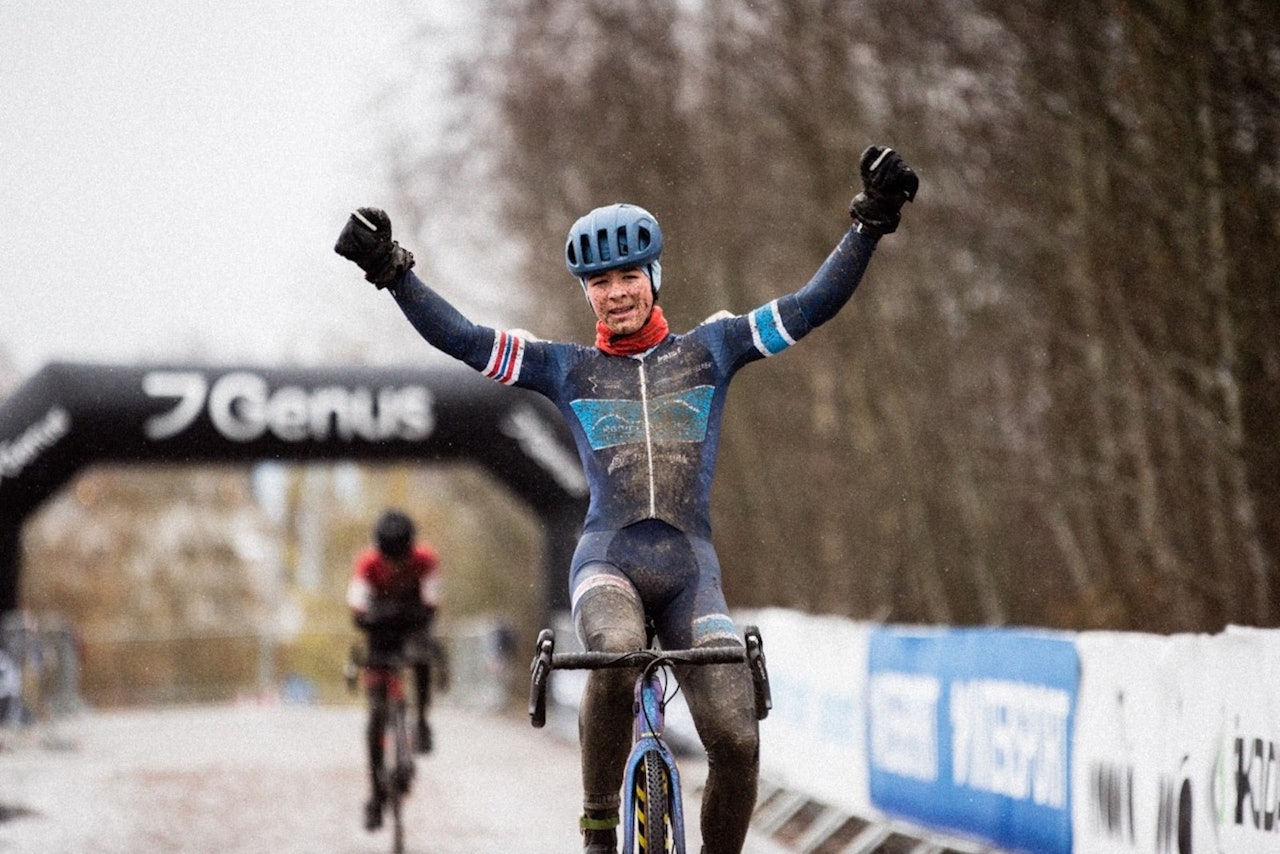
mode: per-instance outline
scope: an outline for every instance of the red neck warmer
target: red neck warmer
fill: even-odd
[[[628,356],[644,352],[660,343],[669,333],[669,327],[660,306],[654,305],[650,315],[641,329],[628,335],[614,336],[603,322],[597,322],[596,347],[609,355]]]

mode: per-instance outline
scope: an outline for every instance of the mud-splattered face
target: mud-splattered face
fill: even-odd
[[[587,278],[586,287],[587,295],[598,320],[602,323],[616,336],[624,336],[640,331],[650,314],[653,306],[653,291],[649,276],[640,267],[628,267],[595,274]]]

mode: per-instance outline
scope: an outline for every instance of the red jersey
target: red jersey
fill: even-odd
[[[408,558],[408,571],[397,573],[393,564],[375,548],[369,548],[356,558],[347,594],[348,604],[354,613],[367,613],[375,600],[388,599],[412,603],[418,601],[432,609],[438,606],[439,598],[438,556],[430,547],[419,543],[414,545]]]

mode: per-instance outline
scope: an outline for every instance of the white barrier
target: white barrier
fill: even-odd
[[[1276,854],[1280,846],[1280,631],[1231,627],[1221,634],[1159,636],[1131,633],[1049,634],[1014,630],[917,629],[876,625],[767,609],[738,617],[761,626],[774,693],[774,712],[762,725],[762,775],[815,801],[866,819],[907,821],[1009,850],[1073,852],[1080,854]],[[1070,795],[1037,800],[1033,787],[1005,785],[998,801],[961,764],[974,743],[983,747],[985,762],[1008,781],[1044,782],[1043,767],[1065,769]],[[1070,818],[1060,831],[1032,844],[1026,819],[1046,803]],[[1040,699],[1068,696],[1071,707],[1052,716],[1067,728],[1059,739]],[[999,688],[977,718],[983,731],[973,731],[974,686]],[[920,653],[913,665],[877,660],[896,643]],[[926,709],[895,688],[928,686]],[[869,781],[886,776],[897,785],[888,800]],[[1062,677],[1074,665],[1064,651],[1077,657],[1078,688]],[[913,784],[919,784],[919,803],[903,803]],[[982,674],[988,667],[1014,675],[993,679]],[[1067,756],[1054,756],[1058,742]]]
[[[765,610],[749,617],[761,628],[772,688],[774,710],[761,724],[762,770],[775,783],[806,794],[812,799],[858,816],[873,814],[868,794],[864,720],[862,715],[867,667],[867,632],[864,626],[840,618],[811,616],[792,611]]]
[[[756,624],[761,628],[773,691],[773,713],[762,723],[761,776],[798,805],[805,802],[910,836],[912,826],[938,850],[1051,852],[1061,854],[1276,854],[1280,847],[1280,631],[1232,627],[1220,634],[1163,636],[1111,632],[1056,633],[1015,629],[963,629],[887,626],[777,609],[735,614],[738,625]],[[556,699],[574,706],[581,686],[564,684]],[[879,839],[873,826],[858,839]],[[875,850],[854,840],[850,851]],[[678,712],[676,730],[688,726]]]
[[[1280,850],[1280,765],[1276,765],[1280,747],[1280,631],[1232,627],[1222,634],[1161,636],[1083,632],[1078,638],[1083,674],[1075,752],[1077,772],[1073,781],[1076,851],[1113,852],[1271,854]]]

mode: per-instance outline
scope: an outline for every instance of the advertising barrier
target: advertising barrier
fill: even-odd
[[[1080,849],[1106,854],[1186,851],[1191,832],[1192,789],[1188,777],[1190,769],[1178,721],[1180,668],[1196,664],[1192,638],[1110,633],[1086,633],[1077,637],[1083,672],[1077,725],[1076,773],[1072,781],[1076,836]]]
[[[866,815],[871,811],[863,727],[868,632],[865,625],[834,617],[818,617],[785,610],[765,610],[737,620],[743,625],[754,622],[761,628],[770,675],[774,711],[761,723],[762,763],[770,779],[776,784],[806,793],[811,799],[855,815]]]
[[[1198,854],[1206,851],[1245,854],[1280,851],[1280,694],[1273,685],[1280,660],[1280,632],[1232,627],[1222,634],[1162,636],[1112,633],[1083,633],[1076,638],[1084,669],[1076,755],[1079,770],[1073,782],[1079,851],[1155,854]]]
[[[929,630],[883,627],[871,631],[868,664],[866,720],[870,797],[873,805],[885,812],[944,830],[980,837],[1007,849],[1059,854],[1071,854],[1071,747],[1080,669],[1074,642],[1067,636],[1015,630]]]
[[[875,822],[904,822],[1010,852],[1110,854],[1275,854],[1280,845],[1280,630],[1231,627],[1216,635],[1158,635],[1107,632],[1057,633],[1015,629],[961,629],[884,626],[768,609],[739,618],[761,625],[773,685],[774,711],[762,725],[762,773],[768,780],[831,808]]]

